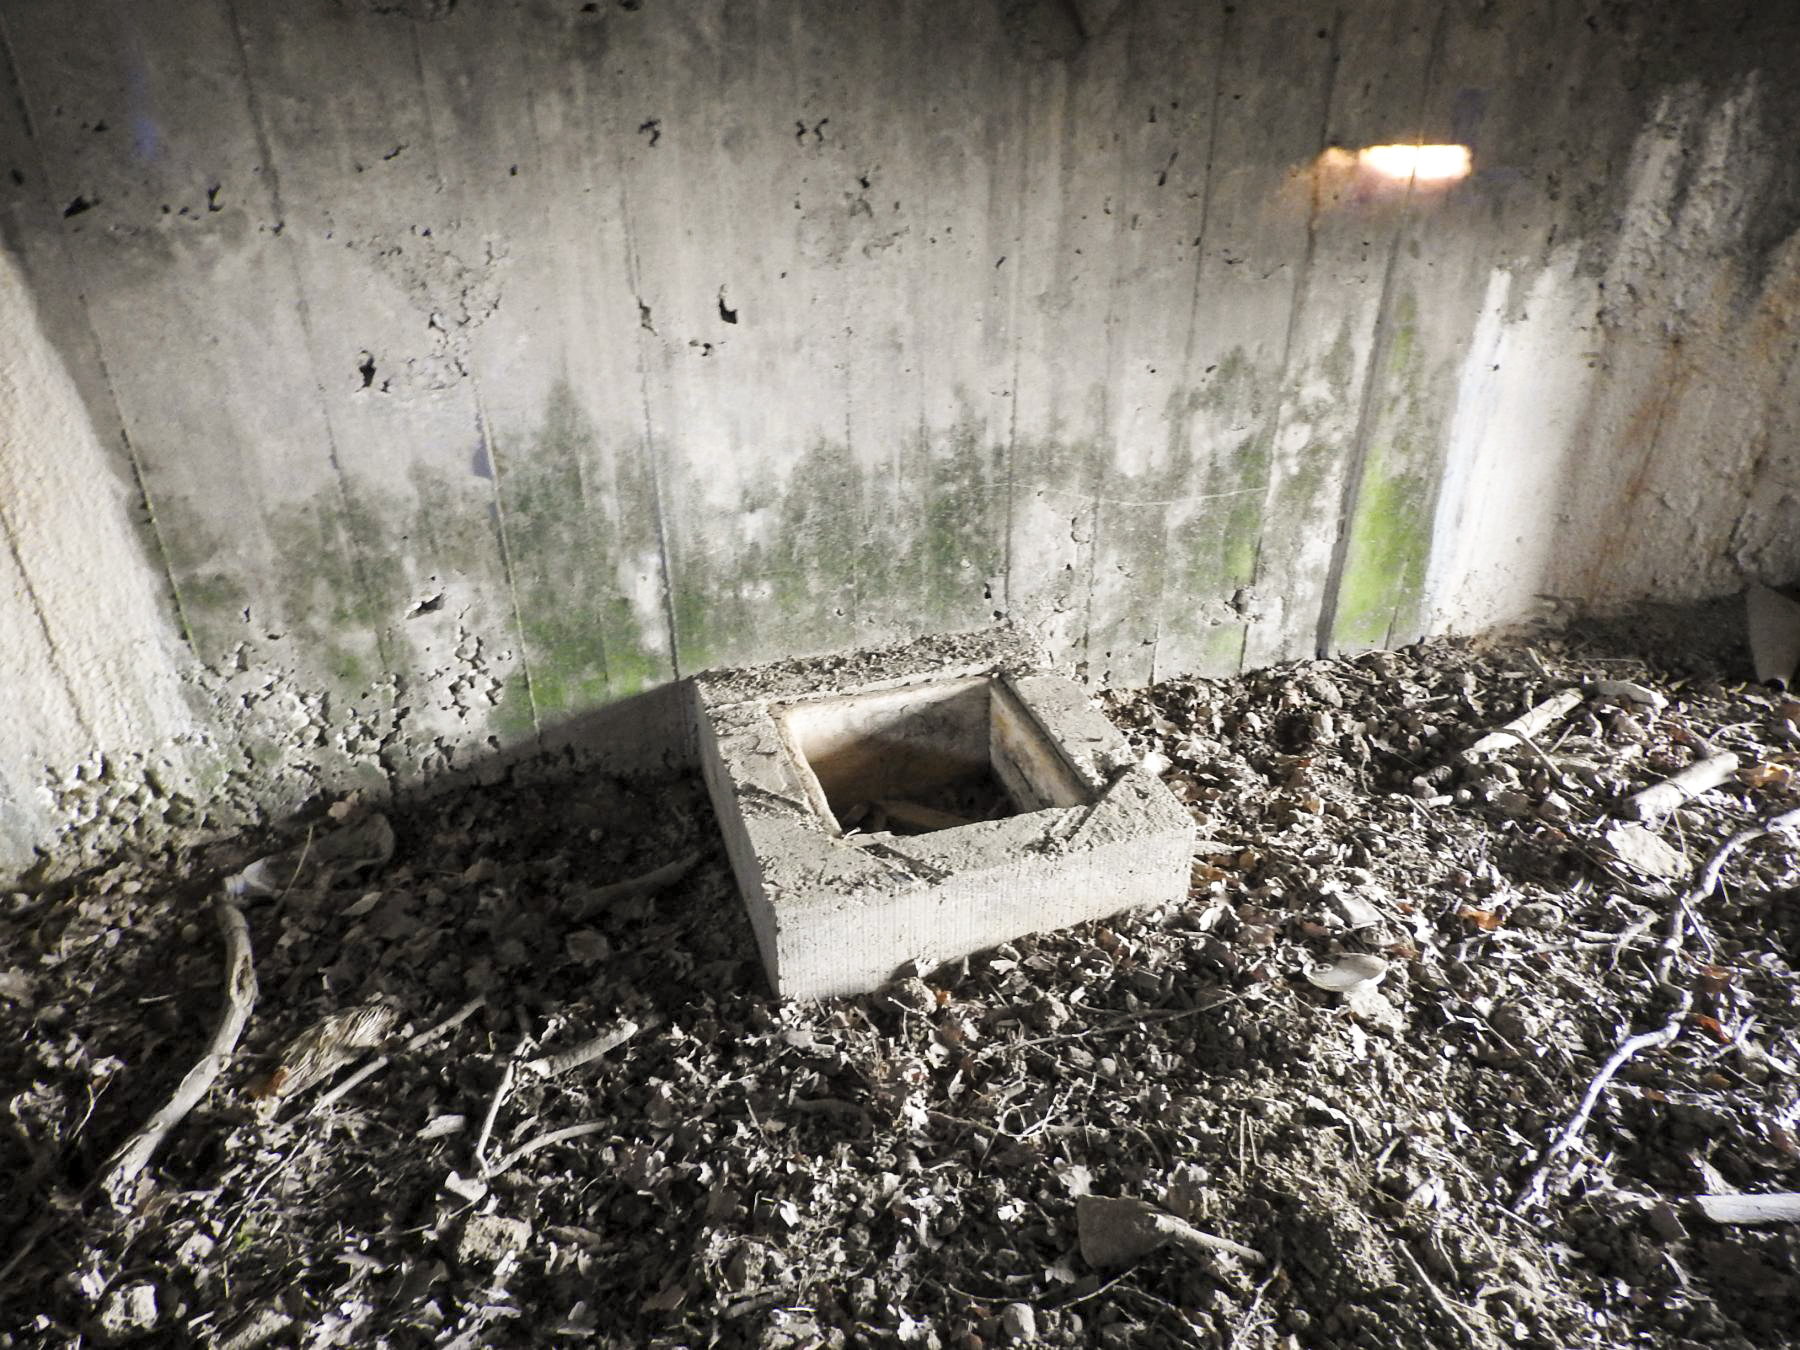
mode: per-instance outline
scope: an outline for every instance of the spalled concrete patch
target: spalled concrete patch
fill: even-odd
[[[1158,779],[1138,765],[1122,737],[1071,681],[1038,670],[1042,657],[1015,631],[951,638],[931,639],[878,653],[788,663],[696,677],[692,710],[700,760],[771,983],[784,997],[823,997],[873,990],[913,961],[927,968],[1018,936],[1186,897],[1193,829],[1188,813]]]

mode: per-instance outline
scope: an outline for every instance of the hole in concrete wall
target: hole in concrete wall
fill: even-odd
[[[829,825],[845,833],[919,835],[1048,808],[1080,805],[1088,801],[1085,789],[1058,749],[1019,700],[1000,680],[983,677],[785,706],[777,717],[800,765],[814,778],[807,792]]]

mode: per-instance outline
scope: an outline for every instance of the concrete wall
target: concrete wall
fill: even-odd
[[[692,671],[1017,617],[1091,679],[1132,683],[1521,618],[1552,595],[1602,602],[1703,595],[1800,572],[1800,532],[1787,528],[1800,475],[1794,318],[1800,299],[1800,39],[1790,7],[1507,0],[1179,3],[1144,0],[761,0],[7,0],[0,8],[0,643],[0,667],[32,716],[0,745],[0,864],[19,866],[80,811],[123,829],[170,817],[286,809],[316,791],[407,784],[578,733],[621,760],[670,740],[667,699],[590,714]],[[1385,185],[1319,158],[1328,147],[1415,140],[1469,144],[1476,173],[1447,190]]]

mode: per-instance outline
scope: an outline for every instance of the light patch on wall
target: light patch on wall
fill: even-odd
[[[1449,183],[1468,177],[1472,167],[1471,152],[1467,146],[1451,144],[1390,144],[1366,147],[1356,153],[1359,165],[1385,178],[1402,182],[1411,180],[1419,184]]]
[[[1473,163],[1470,147],[1458,144],[1394,144],[1373,145],[1356,150],[1331,145],[1319,154],[1302,177],[1310,179],[1313,209],[1401,196],[1408,193],[1441,192],[1466,179],[1472,173]]]
[[[1428,624],[1432,632],[1471,631],[1535,617],[1559,551],[1569,548],[1571,525],[1561,487],[1594,382],[1591,319],[1598,296],[1591,281],[1579,275],[1579,249],[1558,249],[1518,296],[1522,278],[1502,268],[1491,272],[1476,327],[1459,372],[1427,573]]]
[[[25,278],[12,256],[0,248],[0,371],[0,682],[12,703],[8,734],[0,738],[0,783],[29,784],[50,767],[62,768],[101,755],[151,747],[192,729],[180,688],[174,636],[165,623],[160,590],[166,582],[148,561],[127,517],[127,497],[60,354],[44,330]]]

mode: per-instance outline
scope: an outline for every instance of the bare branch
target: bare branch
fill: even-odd
[[[182,1080],[167,1103],[107,1161],[102,1187],[115,1205],[127,1209],[130,1187],[167,1135],[191,1112],[213,1085],[233,1053],[254,1007],[258,991],[247,923],[235,903],[222,894],[213,907],[226,944],[226,1003],[206,1049]]]

